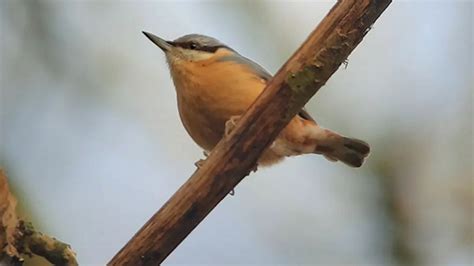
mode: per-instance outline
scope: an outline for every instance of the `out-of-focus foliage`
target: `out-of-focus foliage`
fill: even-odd
[[[39,229],[72,244],[81,265],[103,265],[169,197],[194,170],[194,164],[203,154],[186,134],[179,120],[174,91],[162,53],[140,33],[143,29],[169,39],[193,32],[213,35],[274,73],[329,10],[335,1],[207,2],[97,1],[25,1],[3,0],[0,4],[0,165],[6,168],[18,196]],[[226,198],[168,259],[168,263],[239,264],[389,264],[466,265],[472,262],[473,236],[473,134],[472,130],[473,6],[472,1],[394,1],[350,57],[348,69],[341,68],[307,106],[319,123],[344,134],[368,141],[374,150],[363,169],[351,169],[316,156],[292,158],[277,166],[261,170],[245,179],[236,189],[236,196]]]

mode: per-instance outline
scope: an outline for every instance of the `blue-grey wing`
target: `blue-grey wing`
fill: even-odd
[[[272,75],[262,67],[258,64],[247,58],[238,54],[231,54],[233,55],[229,55],[221,57],[218,61],[230,61],[235,63],[244,65],[248,67],[254,71],[259,77],[266,81],[269,81],[272,77]],[[304,107],[298,114],[301,118],[312,121],[316,123],[316,122],[307,111],[306,111]]]
[[[229,61],[246,66],[253,70],[258,76],[266,81],[270,80],[272,76],[271,74],[262,67],[256,63],[249,59],[238,54],[234,54],[230,55],[224,56],[218,59],[218,61],[225,62],[225,61]]]

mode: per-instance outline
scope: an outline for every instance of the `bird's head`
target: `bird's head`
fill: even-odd
[[[197,62],[210,59],[216,56],[225,54],[231,54],[236,52],[233,49],[222,43],[216,39],[208,36],[196,34],[191,34],[183,36],[173,41],[167,41],[153,34],[146,32],[142,33],[162,50],[165,54],[170,64],[193,62]]]
[[[196,34],[191,34],[183,36],[173,41],[167,41],[153,34],[144,31],[145,36],[160,48],[165,54],[170,67],[170,72],[174,79],[178,76],[177,73],[185,73],[189,75],[189,72],[183,71],[183,69],[189,69],[188,66],[194,68],[211,64],[219,66],[220,70],[236,74],[236,73],[243,74],[254,77],[258,80],[268,81],[272,76],[266,70],[254,62],[239,54],[233,49],[214,38],[208,36]]]

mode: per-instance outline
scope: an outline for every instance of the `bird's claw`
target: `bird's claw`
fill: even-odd
[[[203,165],[206,159],[201,159],[199,160],[194,163],[197,168],[201,168]],[[210,153],[211,152],[205,151],[203,151],[203,154],[206,158],[209,157]]]
[[[348,59],[346,59],[341,63],[344,65],[344,69],[347,69],[349,63]]]
[[[201,168],[203,165],[205,161],[205,159],[201,159],[199,160],[194,163],[197,168]]]
[[[240,116],[232,116],[227,122],[226,120],[225,127],[225,136],[231,135],[230,134],[231,132],[235,127],[237,123],[240,118]]]
[[[253,167],[252,169],[251,167],[251,172],[256,172],[258,169],[258,163],[256,163]]]

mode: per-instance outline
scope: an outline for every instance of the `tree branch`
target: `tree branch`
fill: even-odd
[[[22,265],[23,258],[22,255],[29,255],[34,254],[43,257],[55,265],[78,265],[76,260],[75,255],[70,246],[56,239],[36,231],[31,223],[27,223],[17,218],[16,209],[16,201],[9,189],[7,178],[3,171],[0,168],[0,265]]]
[[[264,91],[241,118],[235,129],[221,140],[204,163],[189,179],[119,252],[109,263],[109,265],[155,265],[161,263],[230,191],[254,168],[260,155],[274,140],[279,133],[339,67],[362,39],[375,21],[390,3],[392,0],[340,0],[301,46],[271,80]]]

